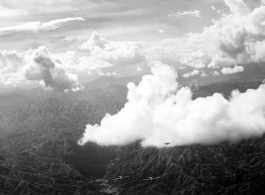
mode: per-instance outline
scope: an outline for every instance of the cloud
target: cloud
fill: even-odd
[[[248,1],[250,0],[224,0],[225,2],[229,7],[232,13],[243,15],[250,13],[256,8],[260,7],[262,4],[262,0],[254,0]]]
[[[94,31],[91,36],[89,40],[88,40],[79,47],[82,49],[89,49],[91,52],[91,50],[95,50],[95,47],[104,48],[107,43],[108,43],[110,42],[105,39],[106,38],[101,38],[98,34],[98,33]]]
[[[50,52],[48,51],[46,47],[42,46],[43,47],[39,47],[36,51],[33,52],[32,60],[24,67],[25,74],[24,72],[26,78],[31,81],[40,81],[44,88],[48,89],[52,89],[56,91],[70,91],[68,90],[74,91],[78,90],[82,87],[81,86],[78,81],[78,79],[76,75],[69,72],[62,66],[60,61],[55,62],[55,61],[51,56]]]
[[[141,62],[145,60],[145,58],[142,53],[142,46],[141,44],[137,42],[123,41],[110,41],[100,37],[97,33],[98,32],[93,32],[90,39],[81,45],[80,48],[89,50],[92,56],[98,59],[103,60],[114,65],[126,65],[133,64]]]
[[[6,72],[4,73],[10,72],[17,71],[17,69],[22,67],[26,61],[24,56],[20,53],[16,51],[10,51],[2,50],[4,51],[0,51],[0,72]]]
[[[8,17],[12,16],[16,16],[25,14],[25,11],[24,10],[12,9],[1,6],[1,2],[0,5],[0,17],[5,17],[9,16]]]
[[[183,55],[184,56],[188,55],[195,50],[199,48],[199,45],[197,37],[196,39],[192,34],[188,34],[181,38],[167,39],[161,41],[155,42],[154,43],[149,45],[145,45],[143,52],[145,56],[150,56],[154,59],[161,61],[166,61],[167,63],[171,60],[171,63],[175,63],[181,60],[185,65],[196,66],[198,66],[198,64],[192,62],[192,64],[185,64],[185,63],[189,61],[188,59],[184,59]],[[201,55],[199,54],[194,54],[197,55]],[[205,66],[204,64],[203,67]]]
[[[204,72],[202,72],[201,75],[201,77],[207,77],[208,75]]]
[[[217,71],[213,71],[213,75],[215,76],[219,76],[221,74]]]
[[[201,14],[202,13],[198,10],[186,10],[188,11],[178,12],[175,14],[169,14],[168,17],[171,18],[175,17],[176,18],[181,18],[185,16],[190,16],[199,18],[202,17]]]
[[[203,52],[199,50],[198,51],[186,54],[184,54],[184,55],[180,57],[180,63],[185,65],[190,66],[197,69],[204,68],[209,61],[209,57]]]
[[[50,88],[58,91],[69,90],[75,90],[79,88],[78,75],[80,78],[80,82],[85,81],[85,73],[92,74],[97,72],[93,70],[101,70],[99,69],[115,66],[125,66],[139,62],[146,61],[146,57],[141,51],[141,44],[139,47],[139,43],[131,42],[117,42],[109,41],[103,38],[101,38],[94,32],[92,37],[90,40],[88,52],[86,55],[81,55],[76,51],[69,51],[61,53],[50,53],[46,47],[41,46],[36,51],[33,49],[20,53],[16,51],[0,51],[0,70],[1,78],[0,83],[6,85],[27,85],[27,81],[38,81],[46,88]],[[46,62],[50,61],[55,65],[50,67],[42,67],[46,64],[36,62],[37,56],[45,59]],[[104,75],[111,76],[119,76],[113,69],[111,72],[104,73]],[[33,58],[31,56],[33,52]]]
[[[189,72],[182,75],[182,76],[186,78],[197,75],[200,73],[198,70],[194,70],[191,72]]]
[[[251,89],[244,93],[233,91],[230,100],[225,99],[221,94],[215,94],[209,97],[192,100],[192,91],[188,88],[178,88],[178,83],[176,82],[177,74],[171,67],[157,62],[152,69],[153,75],[145,75],[138,86],[132,83],[128,84],[128,93],[127,97],[128,101],[120,112],[114,115],[107,114],[101,121],[100,125],[87,125],[83,138],[79,140],[79,144],[84,144],[89,141],[102,145],[112,145],[127,144],[138,140],[142,140],[142,146],[148,146],[163,147],[165,142],[171,142],[170,146],[182,145],[199,143],[206,144],[212,144],[221,142],[225,140],[234,141],[252,136],[261,136],[265,131],[265,121],[264,117],[265,107],[265,85],[261,85],[256,91]]]
[[[226,67],[222,68],[221,72],[224,74],[232,74],[240,72],[243,72],[244,71],[244,67],[240,66],[236,66],[238,65],[234,66],[234,68],[228,67]]]
[[[117,73],[113,71],[114,72],[108,72],[106,73],[100,71],[100,70],[98,71],[97,71],[100,76],[118,76],[118,74]]]
[[[23,75],[23,66],[26,64],[27,60],[27,56],[14,50],[12,51],[3,50],[1,51],[0,49],[0,84],[5,85],[14,86],[18,86],[25,82],[26,79],[25,78]]]
[[[88,70],[90,71],[113,66],[113,64],[111,64],[101,59],[99,59],[93,56],[82,56],[76,51],[66,51],[68,52],[60,53],[54,53],[53,52],[52,57],[59,60],[64,66],[66,68],[70,70],[74,70],[81,71]]]
[[[183,56],[180,60],[180,63],[197,68],[205,66],[210,67],[208,68],[219,66],[224,67],[229,66],[233,66],[237,64],[249,64],[253,62],[258,63],[264,61],[265,54],[261,48],[264,44],[265,38],[265,7],[260,0],[249,1],[245,0],[224,0],[231,10],[231,14],[226,15],[218,21],[215,21],[214,25],[207,27],[205,27],[203,32],[198,34],[192,34],[200,45],[199,49]]]
[[[142,71],[143,70],[139,65],[137,68],[137,71]]]
[[[4,33],[9,32],[7,33],[18,32],[34,32],[34,33],[42,31],[53,31],[58,29],[64,26],[65,23],[72,21],[83,21],[85,20],[81,17],[77,17],[75,18],[71,18],[59,19],[44,23],[42,22],[31,22],[20,25],[5,27],[0,28],[0,33]]]

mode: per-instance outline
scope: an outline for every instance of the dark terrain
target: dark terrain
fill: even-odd
[[[30,194],[34,195],[43,194],[55,195],[76,194],[137,194],[141,195],[148,194],[160,195],[173,194],[265,194],[265,137],[250,138],[236,143],[229,143],[225,142],[217,145],[194,145],[159,149],[153,148],[142,148],[138,142],[123,146],[102,147],[90,142],[84,146],[80,146],[76,143],[84,131],[86,123],[95,124],[99,123],[106,113],[114,114],[122,108],[126,101],[127,88],[125,86],[127,79],[116,80],[106,78],[86,84],[84,90],[76,92],[70,92],[66,94],[56,93],[39,88],[33,89],[18,89],[14,91],[0,94],[0,194]],[[254,79],[245,80],[235,79],[228,81],[224,80],[216,82],[190,86],[194,93],[193,98],[204,97],[217,92],[221,93],[228,99],[232,90],[237,89],[243,92],[250,88],[256,88],[262,83],[262,79]],[[129,177],[121,181],[113,179],[120,175]],[[151,181],[142,181],[150,176],[161,178]],[[140,82],[137,78],[133,78],[134,83]]]

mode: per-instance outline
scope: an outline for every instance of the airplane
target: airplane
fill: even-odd
[[[155,178],[151,177],[146,178],[148,179],[143,179],[143,181],[153,181],[154,180],[159,179],[163,176],[158,176],[160,177],[153,177]]]
[[[126,177],[120,176],[119,176],[116,178],[112,180],[122,180],[130,177],[128,176],[124,176]]]
[[[167,145],[171,145],[170,144],[169,142],[167,142],[163,144]]]

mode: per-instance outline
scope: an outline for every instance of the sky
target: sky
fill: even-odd
[[[205,77],[210,75],[233,74],[244,71],[243,65],[263,62],[265,58],[265,8],[263,0],[150,0],[47,0],[43,1],[27,0],[0,0],[0,88],[32,87],[41,86],[45,89],[63,92],[81,90],[84,83],[101,76],[110,76],[117,77],[150,74],[155,60],[171,66],[177,70],[189,67],[193,70],[183,75],[184,78],[198,76]]]
[[[85,83],[102,76],[117,77],[137,76],[143,78],[137,86],[133,83],[128,84],[127,104],[115,115],[106,115],[98,125],[87,124],[83,137],[78,141],[81,145],[91,141],[103,145],[127,144],[137,140],[142,140],[142,146],[164,147],[164,142],[170,142],[172,146],[198,143],[209,144],[218,143],[225,140],[234,141],[248,137],[262,135],[265,131],[265,83],[255,90],[248,90],[244,93],[234,90],[228,100],[218,93],[205,98],[192,99],[192,91],[187,87],[180,87],[178,80],[182,78],[211,78],[242,73],[255,66],[265,66],[265,0],[80,0],[47,0],[43,1],[29,0],[0,0],[0,89],[7,89],[41,87],[46,90],[51,90],[61,93],[75,92],[83,89]]]

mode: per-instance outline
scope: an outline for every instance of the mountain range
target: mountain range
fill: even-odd
[[[122,108],[126,102],[127,90],[126,86],[129,81],[137,84],[141,81],[141,77],[122,77],[116,78],[105,75],[84,85],[84,89],[76,92],[58,93],[40,88],[26,89],[18,89],[0,94],[0,194],[12,194],[16,195],[31,194],[35,195],[54,194],[118,194],[122,195],[137,194],[141,195],[148,194],[202,194],[265,194],[265,189],[263,183],[265,179],[265,137],[255,137],[234,143],[225,142],[215,145],[195,145],[176,147],[167,147],[160,149],[150,147],[142,148],[139,141],[127,145],[106,147],[91,143],[81,146],[77,144],[87,124],[99,124],[106,113],[115,114]],[[228,98],[232,90],[237,89],[243,92],[250,88],[256,89],[264,80],[264,72],[258,66],[257,70],[248,70],[244,73],[233,75],[223,76],[197,82],[191,79],[186,80],[179,78],[180,86],[190,86],[193,92],[193,98],[205,97],[217,92]],[[127,177],[121,180],[113,180],[119,176]],[[252,76],[246,76],[252,72]]]

